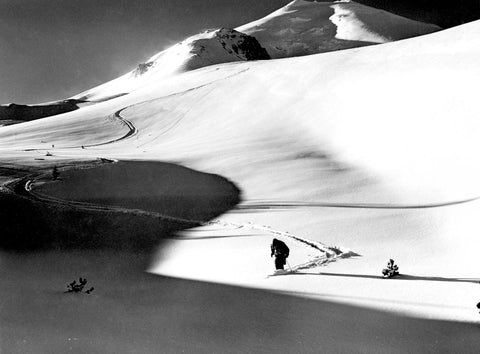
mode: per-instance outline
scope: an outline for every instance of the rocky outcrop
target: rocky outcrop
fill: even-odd
[[[233,29],[222,28],[220,29],[206,32],[190,39],[188,43],[190,56],[186,61],[182,70],[192,70],[212,65],[240,61],[260,60],[271,59],[265,48],[262,47],[255,37],[242,33]]]
[[[255,37],[240,32],[233,29],[223,28],[215,30],[210,30],[189,38],[166,50],[151,58],[147,62],[139,64],[136,69],[130,73],[130,78],[134,79],[151,75],[166,73],[172,73],[176,71],[185,71],[197,69],[211,65],[239,61],[262,60],[271,59],[266,49],[264,49]]]
[[[144,74],[151,68],[153,67],[155,63],[152,61],[148,62],[139,64],[132,74],[136,77]]]
[[[215,36],[220,42],[223,48],[229,53],[235,55],[244,60],[263,60],[270,59],[270,56],[264,47],[262,47],[255,37],[242,33],[232,29],[221,28],[220,30],[216,31]]]

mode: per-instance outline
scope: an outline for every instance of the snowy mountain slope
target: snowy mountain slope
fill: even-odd
[[[177,73],[216,64],[238,61],[270,59],[306,55],[362,46],[370,44],[387,42],[416,36],[440,30],[440,27],[406,19],[389,13],[352,2],[319,2],[296,0],[283,8],[260,20],[241,26],[236,30],[223,28],[204,32],[193,36],[155,55],[132,71],[118,78],[74,96],[68,100],[46,103],[39,105],[23,105],[21,109],[13,109],[7,105],[0,106],[0,120],[26,121],[63,113],[87,105],[111,99],[130,92],[151,82],[157,82]]]
[[[216,238],[209,229],[193,230],[169,241],[151,270],[159,274],[282,290],[429,317],[471,319],[478,314],[469,309],[475,300],[476,278],[476,242],[480,227],[478,221],[479,203],[456,204],[479,196],[480,167],[477,158],[480,142],[479,108],[476,102],[476,79],[480,73],[478,34],[480,23],[476,23],[404,41],[338,52],[278,60],[246,62],[215,65],[167,77],[162,81],[149,82],[131,94],[56,117],[0,128],[0,158],[3,164],[46,167],[62,163],[100,157],[131,160],[169,161],[226,177],[241,188],[244,201],[240,208],[220,217],[222,223],[243,225],[240,229],[222,228]],[[330,273],[317,277],[305,275],[264,280],[272,268],[267,246],[276,233],[259,231],[263,225],[310,240],[350,249],[361,256],[337,262],[312,271]],[[377,275],[390,257],[400,263],[400,271],[410,277],[400,281],[379,280]],[[304,246],[295,244],[285,237],[292,249],[292,267],[316,254]],[[432,203],[445,203],[443,207],[428,207]]]
[[[306,55],[392,41],[420,35],[440,30],[437,26],[414,21],[352,2],[342,3],[331,2],[323,3],[296,0],[283,8],[262,19],[242,26],[236,29],[222,29],[210,31],[193,36],[157,54],[131,72],[119,78],[75,96],[74,99],[89,100],[98,100],[130,92],[150,82],[162,80],[176,73],[215,64],[238,61],[267,59]]]
[[[377,43],[384,43],[422,35],[440,30],[438,26],[412,20],[370,7],[353,2],[339,3],[332,4],[334,13],[330,19],[337,27],[336,39],[355,41],[361,41]]]
[[[460,139],[455,149],[465,148],[461,159],[452,159],[453,168],[444,171],[443,157],[455,155],[451,145],[444,144],[453,132],[471,137],[471,128],[477,127],[471,89],[476,68],[475,54],[478,49],[473,40],[478,23],[473,23],[458,30],[452,29],[425,37],[383,46],[274,62],[257,62],[249,64],[212,67],[172,77],[162,82],[151,83],[131,97],[126,96],[72,113],[54,118],[44,122],[32,122],[20,128],[13,127],[3,128],[0,132],[2,148],[15,148],[15,137],[32,133],[32,138],[55,133],[50,131],[50,122],[55,122],[55,128],[76,131],[76,124],[81,125],[89,121],[93,128],[88,134],[71,134],[56,141],[58,147],[68,143],[88,144],[102,139],[98,135],[110,134],[115,135],[126,128],[111,117],[107,122],[99,118],[107,108],[109,118],[117,108],[129,107],[122,113],[128,117],[139,109],[149,115],[135,122],[139,129],[162,133],[158,126],[176,118],[189,127],[181,133],[191,135],[191,141],[217,136],[204,148],[208,151],[216,143],[220,149],[230,149],[226,141],[245,139],[241,144],[254,140],[252,134],[258,137],[258,145],[266,144],[265,137],[283,135],[294,126],[299,133],[304,131],[303,154],[330,146],[335,149],[335,157],[360,165],[368,163],[368,170],[373,169],[415,182],[411,176],[415,171],[401,172],[414,162],[420,177],[430,169],[443,171],[434,181],[421,181],[432,191],[437,183],[446,192],[441,183],[454,176],[476,180],[462,172],[476,167],[471,161],[475,140]],[[464,125],[457,125],[446,112],[460,110]],[[116,128],[110,132],[93,129],[96,124],[109,124]],[[238,131],[226,121],[252,122]],[[152,134],[148,144],[165,144],[165,135],[161,139]],[[35,138],[20,142],[31,144],[31,148],[44,148]],[[254,106],[254,118],[249,111],[250,102],[263,102]],[[463,65],[453,65],[459,56]],[[149,107],[158,113],[152,117]],[[211,116],[205,116],[205,110],[211,110]],[[238,134],[247,128],[250,133]],[[431,144],[424,145],[426,136]],[[131,106],[131,102],[146,102]],[[428,133],[434,126],[435,134]],[[366,135],[371,141],[362,141]],[[214,99],[206,101],[206,96]],[[189,104],[185,97],[192,100]]]
[[[151,57],[147,62],[140,64],[135,70],[105,84],[79,94],[73,98],[85,100],[97,100],[123,93],[128,93],[148,83],[162,80],[177,73],[215,64],[238,61],[271,59],[264,48],[252,37],[231,29],[222,28],[217,30],[209,31],[193,36]]]
[[[377,43],[383,43],[422,35],[440,30],[438,26],[411,20],[380,10],[353,2],[320,2],[300,0],[295,0],[283,8],[260,20],[238,27],[238,31],[254,36],[267,50],[273,58],[279,58],[311,54],[339,50]]]

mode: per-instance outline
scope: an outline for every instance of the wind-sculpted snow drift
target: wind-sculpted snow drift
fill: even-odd
[[[247,60],[281,56],[313,53],[294,50],[288,44],[298,30],[299,43],[312,45],[313,33],[307,34],[308,25],[320,34],[314,22],[326,14],[351,25],[340,25],[323,38],[334,38],[338,45],[351,41],[385,42],[410,26],[416,35],[421,25],[384,14],[394,28],[397,19],[404,27],[399,33],[381,24],[367,23],[378,18],[354,3],[320,3],[294,1],[287,7],[258,22],[237,29],[259,41],[230,30],[212,31],[189,39],[153,57],[146,64],[120,78],[77,96],[95,100],[125,91],[129,94],[56,117],[0,128],[0,162],[44,170],[63,163],[99,158],[172,162],[225,177],[242,191],[241,205],[200,228],[183,231],[164,242],[149,270],[157,274],[271,289],[428,317],[469,320],[479,315],[471,309],[477,297],[475,244],[480,230],[478,218],[480,166],[476,157],[480,147],[479,107],[476,103],[476,79],[480,74],[479,22],[416,38],[357,49],[274,60]],[[274,267],[268,252],[272,237],[281,237],[291,248],[290,265],[294,268],[310,262],[319,262],[302,271],[308,275],[265,279]],[[392,257],[408,277],[388,281],[381,279],[381,267]],[[279,40],[272,28],[292,30],[284,44],[262,41],[262,36]],[[349,256],[335,257],[335,262],[322,262],[323,246]],[[191,71],[179,70],[189,63],[208,64],[211,55],[222,59]],[[317,17],[304,19],[306,14],[315,8]],[[328,273],[323,275],[319,264],[328,264]],[[425,32],[436,29],[425,25]],[[283,27],[287,20],[293,27]]]

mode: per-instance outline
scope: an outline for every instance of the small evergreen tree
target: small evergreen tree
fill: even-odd
[[[395,276],[399,275],[399,269],[398,265],[394,264],[394,260],[392,259],[390,259],[387,265],[387,268],[384,268],[382,271],[383,276],[387,278],[391,278]]]
[[[83,290],[87,284],[87,280],[84,278],[80,277],[78,283],[74,279],[74,281],[67,285],[67,291],[64,292],[67,293],[79,293],[83,292],[87,294],[89,294],[95,289],[92,287],[84,292]]]

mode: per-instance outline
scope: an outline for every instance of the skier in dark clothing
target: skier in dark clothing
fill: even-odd
[[[286,263],[286,260],[289,255],[289,249],[285,243],[277,239],[273,239],[271,246],[271,257],[275,255],[275,264],[276,270],[283,270]]]
[[[58,169],[55,165],[52,171],[52,180],[56,181],[56,179],[57,181],[60,174],[58,171]]]

